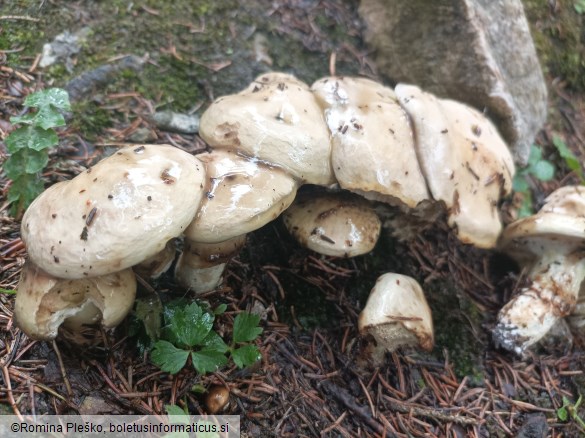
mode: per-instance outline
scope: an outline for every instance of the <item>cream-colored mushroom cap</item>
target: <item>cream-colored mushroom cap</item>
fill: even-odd
[[[391,204],[413,208],[422,201],[430,198],[415,151],[413,133],[408,116],[398,102],[393,90],[371,80],[363,78],[335,77],[326,77],[314,83],[311,88],[324,110],[325,117],[332,137],[332,151],[331,160],[336,179],[341,187],[360,194],[368,199],[386,202]]]
[[[368,298],[366,305],[359,316],[358,323],[360,334],[372,336],[376,342],[377,346],[382,348],[386,351],[393,351],[400,347],[409,346],[414,346],[427,350],[432,350],[434,342],[433,324],[431,312],[421,287],[413,278],[401,274],[387,273],[379,277]]]
[[[211,153],[199,155],[200,160],[205,163],[207,176],[204,199],[194,219],[185,231],[185,236],[190,240],[209,243],[222,242],[255,230],[275,219],[293,202],[298,185],[296,181],[281,168],[271,166],[257,160],[239,156],[233,152],[226,150],[215,150]]]
[[[322,111],[308,86],[291,75],[280,73],[268,73],[259,77],[247,88],[238,94],[221,97],[211,104],[201,117],[200,135],[208,144],[215,148],[237,149],[242,154],[283,167],[292,175],[303,182],[324,185],[333,183],[334,179],[330,163],[330,143],[329,134]]]
[[[554,213],[563,214],[569,216],[585,218],[585,186],[578,186],[570,185],[568,186],[564,186],[554,191],[545,199],[545,203],[539,211],[539,213]]]
[[[46,272],[59,278],[72,279],[105,275],[135,265],[161,251],[169,240],[180,235],[192,220],[201,200],[205,179],[204,166],[197,158],[177,148],[166,145],[137,145],[122,149],[71,180],[53,185],[39,196],[30,206],[23,217],[21,232],[31,260]]]
[[[512,179],[515,171],[512,157],[506,145],[489,120],[476,110],[455,101],[439,99],[433,95],[422,91],[417,86],[398,84],[395,89],[398,99],[412,120],[416,139],[417,153],[422,170],[432,195],[435,200],[444,202],[448,210],[449,225],[457,227],[457,233],[460,240],[478,247],[490,248],[495,245],[502,228],[497,208],[500,195],[510,193]]]
[[[380,234],[381,222],[369,202],[359,196],[347,192],[327,193],[309,193],[299,196],[283,214],[283,220],[286,227],[293,237],[303,246],[324,255],[340,257],[353,257],[370,252],[374,247]]]
[[[92,324],[100,322],[106,328],[112,328],[119,324],[133,307],[136,291],[136,281],[133,271],[129,269],[99,277],[72,280],[59,279],[44,272],[28,260],[23,267],[16,297],[14,312],[16,322],[19,328],[33,339],[45,340],[54,339],[57,335],[59,326],[69,318],[76,319],[75,325],[82,323]],[[85,320],[79,319],[81,314]]]

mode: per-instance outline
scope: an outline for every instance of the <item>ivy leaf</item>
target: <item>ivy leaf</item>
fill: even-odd
[[[184,367],[189,355],[189,351],[179,349],[169,342],[163,340],[159,340],[154,345],[154,347],[151,353],[151,358],[152,362],[164,371],[172,374],[176,374]]]
[[[25,174],[36,174],[41,171],[42,171],[48,162],[48,154],[46,150],[37,151],[30,149],[22,149],[12,155],[10,159],[5,162],[4,167],[5,174],[14,181]]]
[[[239,368],[243,368],[251,365],[261,359],[261,355],[256,345],[246,345],[239,348],[234,349],[231,354],[234,362]]]
[[[7,137],[5,142],[8,151],[12,154],[22,149],[31,149],[39,151],[58,144],[58,136],[53,130],[32,126],[24,126],[14,131]]]
[[[50,88],[45,90],[39,91],[31,94],[26,97],[24,103],[25,106],[38,108],[50,106],[66,111],[70,111],[71,107],[68,94],[66,90],[58,88]]]
[[[254,341],[263,331],[263,329],[257,326],[260,320],[260,316],[246,312],[242,312],[235,317],[233,331],[233,339],[235,343]]]
[[[10,117],[10,122],[13,124],[34,124],[36,114],[32,113],[29,113],[22,116],[16,116]]]
[[[225,354],[219,352],[213,349],[203,348],[202,350],[195,352],[191,352],[192,361],[195,368],[199,373],[204,374],[208,372],[215,372],[218,368],[227,364],[228,360]]]
[[[44,106],[39,108],[35,115],[33,122],[35,126],[38,126],[44,129],[47,129],[66,125],[65,124],[65,120],[62,114],[57,111],[57,110],[50,106]]]

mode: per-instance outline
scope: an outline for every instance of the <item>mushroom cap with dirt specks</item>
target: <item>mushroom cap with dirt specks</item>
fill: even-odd
[[[185,231],[185,236],[189,241],[210,243],[222,242],[255,230],[278,217],[293,202],[298,186],[296,180],[279,167],[271,166],[257,160],[240,156],[231,151],[218,149],[208,154],[197,155],[199,159],[205,163],[207,179],[201,206],[194,219]]]
[[[282,73],[267,73],[260,76],[244,90],[237,94],[220,97],[202,114],[200,126],[200,135],[212,148],[226,148],[237,151],[241,154],[281,166],[300,181],[313,184],[326,185],[335,182],[329,159],[331,151],[330,136],[322,111],[308,85],[290,75]]]
[[[432,350],[434,342],[433,323],[430,309],[420,285],[412,278],[401,274],[387,273],[379,277],[368,298],[366,305],[360,314],[358,321],[358,327],[361,335],[372,335],[378,346],[386,351],[393,351],[400,347],[409,346],[416,346],[426,350]]]
[[[381,228],[381,221],[368,201],[359,196],[347,192],[319,193],[312,193],[308,192],[298,196],[291,206],[283,214],[283,220],[286,227],[293,237],[303,246],[321,254],[339,257],[353,257],[370,252],[377,242]]]
[[[412,208],[430,197],[416,154],[414,139],[409,117],[399,103],[393,90],[369,79],[345,77],[326,77],[315,82],[311,88],[323,109],[332,139],[331,163],[336,179],[342,188],[355,192],[369,199]]]
[[[455,101],[441,99],[412,85],[398,84],[394,90],[401,104],[411,118],[415,132],[417,153],[422,170],[433,198],[438,201],[443,201],[447,207],[449,225],[456,227],[458,236],[461,241],[483,248],[490,248],[495,246],[502,227],[497,207],[502,195],[510,193],[512,181],[515,170],[511,153],[491,122],[477,110]]]
[[[177,148],[166,145],[137,145],[124,148],[68,181],[58,183],[50,187],[33,202],[22,219],[21,233],[31,260],[43,270],[56,277],[72,279],[105,275],[135,265],[161,251],[170,239],[179,236],[193,219],[202,197],[205,178],[204,166],[197,158]]]
[[[131,268],[104,276],[73,280],[56,278],[44,272],[28,260],[23,267],[15,302],[14,315],[18,327],[32,339],[45,340],[54,339],[57,335],[59,326],[69,318],[74,318],[77,326],[82,323],[93,324],[99,322],[106,328],[112,328],[119,324],[133,307],[136,291],[136,278]],[[87,319],[82,321],[80,315]]]

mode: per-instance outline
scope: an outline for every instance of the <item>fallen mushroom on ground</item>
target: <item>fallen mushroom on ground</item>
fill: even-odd
[[[580,294],[581,286],[585,277],[585,254],[582,247],[585,242],[585,187],[571,186],[561,188],[550,195],[539,212],[532,216],[515,221],[505,229],[500,239],[499,248],[513,258],[527,270],[528,284],[509,302],[502,308],[498,316],[498,322],[493,333],[494,342],[503,348],[520,354],[544,337],[560,319],[570,315],[575,310]],[[579,326],[578,320],[573,319],[573,325]]]

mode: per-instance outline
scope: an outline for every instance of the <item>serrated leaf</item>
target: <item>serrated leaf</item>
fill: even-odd
[[[192,303],[184,308],[177,308],[174,312],[168,328],[173,334],[174,339],[178,345],[184,345],[190,347],[197,345],[202,345],[203,341],[211,330],[213,325],[214,317],[212,314],[205,312],[196,303]]]
[[[8,152],[13,154],[22,149],[31,149],[39,151],[41,150],[46,149],[58,144],[58,136],[53,130],[49,129],[47,130],[39,127],[31,126],[24,126],[14,131],[7,137],[5,142]]]
[[[545,160],[541,160],[532,167],[531,171],[534,176],[541,181],[548,181],[554,178],[555,169],[552,163]]]
[[[151,353],[151,358],[152,362],[164,371],[173,374],[178,373],[185,365],[189,355],[189,351],[179,349],[169,342],[163,340],[159,340],[154,345],[154,347]]]
[[[25,106],[38,108],[51,105],[58,109],[69,111],[71,107],[68,94],[66,90],[58,88],[51,88],[43,90],[31,94],[26,97],[24,103]]]
[[[203,374],[216,371],[218,368],[227,364],[228,360],[225,354],[219,352],[212,349],[205,348],[199,351],[191,353],[192,361],[195,368],[199,373]]]
[[[261,354],[256,345],[246,345],[239,348],[234,349],[231,354],[234,362],[239,368],[243,368],[251,365],[261,359]]]
[[[148,337],[155,340],[159,340],[161,329],[161,324],[162,304],[159,298],[154,296],[143,298],[136,299],[136,318],[141,321]]]
[[[260,320],[260,316],[246,312],[242,312],[235,317],[233,329],[233,339],[235,343],[246,342],[253,341],[262,333],[263,329],[257,326]]]
[[[216,351],[220,353],[224,353],[228,351],[229,347],[223,340],[216,332],[212,330],[209,333],[203,341],[202,344],[207,350],[211,350]]]

